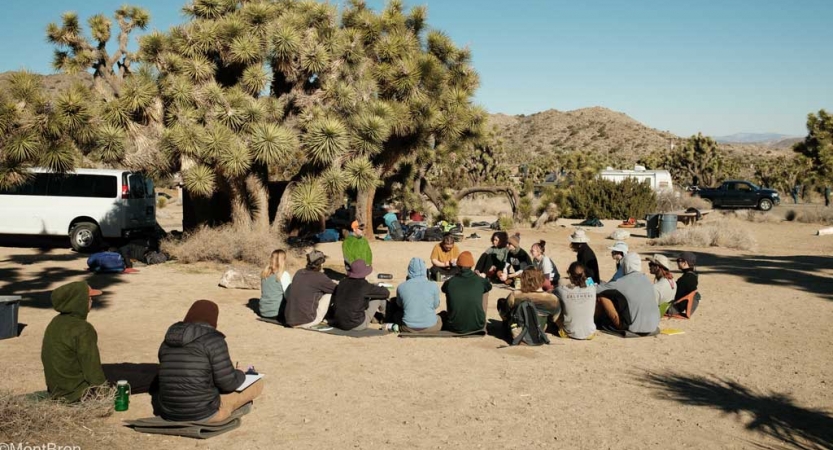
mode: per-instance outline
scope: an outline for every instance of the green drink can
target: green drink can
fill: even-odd
[[[119,380],[117,383],[117,390],[115,398],[115,411],[127,411],[129,407],[130,386],[126,380]]]

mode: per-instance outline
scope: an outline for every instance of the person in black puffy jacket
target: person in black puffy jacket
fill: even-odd
[[[259,380],[241,392],[234,392],[245,380],[245,374],[232,365],[224,335],[216,329],[219,310],[216,303],[206,300],[198,300],[192,305],[183,321],[173,324],[168,330],[159,351],[158,393],[154,400],[154,409],[162,418],[172,421],[207,421],[217,423],[225,420],[238,408],[250,402],[262,392],[264,380]]]

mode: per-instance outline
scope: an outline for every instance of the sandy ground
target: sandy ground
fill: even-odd
[[[0,341],[0,378],[4,389],[22,393],[45,389],[39,355],[43,331],[53,316],[48,292],[63,283],[83,279],[105,291],[88,318],[97,329],[103,363],[153,363],[167,327],[181,319],[194,299],[209,298],[220,304],[219,329],[226,333],[233,360],[254,365],[267,376],[264,393],[238,430],[208,441],[144,435],[119,426],[121,421],[151,415],[149,396],[133,395],[129,412],[115,413],[103,426],[116,436],[110,446],[128,448],[375,448],[586,448],[590,449],[693,448],[833,448],[833,389],[831,349],[833,309],[833,237],[814,237],[815,224],[747,224],[748,230],[760,244],[755,254],[723,249],[693,249],[700,259],[702,305],[692,321],[663,321],[661,328],[681,328],[686,334],[629,340],[603,335],[590,342],[553,339],[550,346],[513,348],[494,336],[474,339],[400,339],[394,335],[357,339],[283,328],[257,321],[248,305],[260,292],[218,288],[222,266],[168,264],[141,268],[139,274],[112,276],[86,274],[84,258],[67,249],[0,248],[0,294],[24,294],[19,321],[27,325],[19,338]],[[410,256],[428,257],[434,243],[400,243],[373,241],[375,269],[394,274],[394,284],[402,282]],[[540,232],[522,231],[522,245],[526,248],[541,237],[548,242],[548,252],[563,274],[574,256],[567,247],[570,220]],[[614,229],[613,222],[589,232],[605,278],[614,272],[605,237]],[[475,230],[483,239],[462,241],[461,248],[478,254],[488,246],[489,230]],[[676,253],[682,249],[654,249],[638,234],[628,239],[633,251]],[[318,247],[332,258],[332,268],[339,271],[340,244],[325,244]],[[495,302],[507,292],[495,289],[490,296],[488,318],[498,319]]]

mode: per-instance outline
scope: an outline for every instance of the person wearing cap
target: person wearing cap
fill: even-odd
[[[183,320],[170,326],[158,351],[159,363],[158,390],[152,397],[154,413],[169,421],[203,421],[218,423],[227,420],[234,411],[258,397],[263,390],[264,380],[259,380],[241,392],[236,392],[246,379],[244,372],[236,369],[232,363],[224,334],[217,330],[219,306],[210,300],[197,300],[192,304]]]
[[[477,262],[474,269],[475,273],[482,277],[496,282],[499,281],[498,274],[504,269],[508,255],[507,242],[508,244],[508,234],[504,231],[496,231],[491,238],[492,246],[485,251],[480,257]]]
[[[691,252],[683,252],[678,257],[676,261],[679,269],[683,273],[677,281],[677,289],[674,298],[674,302],[698,290],[698,274],[695,269],[696,261],[696,255]],[[673,307],[679,311],[686,311],[687,305],[685,301],[680,304],[674,304]],[[692,305],[692,312],[697,308],[699,301],[695,300],[696,304]]]
[[[41,357],[47,389],[51,396],[70,402],[80,401],[89,389],[105,384],[107,380],[102,368],[97,341],[97,331],[86,319],[91,309],[94,297],[103,294],[98,290],[93,289],[84,281],[78,281],[61,286],[51,293],[52,306],[60,314],[53,318],[45,330],[42,344]]]
[[[429,270],[429,277],[434,280],[439,280],[438,276],[448,277],[456,275],[461,270],[457,266],[457,260],[460,253],[460,249],[456,244],[453,236],[449,233],[445,233],[441,242],[435,245],[430,256],[432,266]]]
[[[654,276],[653,284],[657,303],[659,305],[673,301],[677,290],[677,286],[674,280],[670,267],[670,260],[665,256],[660,254],[656,254],[652,257],[647,258],[649,269],[649,273]]]
[[[628,252],[628,248],[627,244],[623,241],[616,241],[613,246],[607,248],[611,251],[611,256],[615,262],[617,268],[616,272],[610,281],[615,281],[625,275],[621,263],[621,261]]]
[[[429,280],[426,276],[426,263],[420,258],[415,257],[409,262],[407,280],[397,287],[396,306],[402,313],[401,320],[395,320],[401,325],[400,330],[404,332],[423,333],[440,331],[442,327],[442,321],[436,312],[440,304],[440,290],[437,284]]]
[[[516,233],[508,238],[507,247],[508,251],[506,264],[502,272],[498,273],[499,280],[504,283],[509,284],[513,284],[515,279],[519,278],[525,269],[534,265],[532,259],[529,255],[520,245],[520,234]]]
[[[576,261],[582,264],[586,270],[585,272],[586,278],[594,283],[598,283],[601,279],[601,275],[599,270],[598,261],[595,254],[589,245],[589,240],[584,229],[578,228],[574,232],[569,238],[570,248],[577,254]]]
[[[364,237],[365,224],[356,221],[351,222],[351,231],[342,243],[342,249],[345,266],[345,270],[349,270],[350,265],[355,261],[359,259],[364,260],[367,264],[372,266],[372,252],[368,241]]]
[[[597,301],[596,320],[598,325],[617,330],[626,330],[639,335],[645,335],[654,334],[658,328],[660,317],[651,282],[645,274],[641,272],[641,263],[640,256],[635,252],[630,252],[622,259],[625,275],[616,281],[596,285]]]
[[[351,265],[346,278],[339,283],[332,297],[334,311],[330,325],[343,330],[363,330],[367,328],[376,313],[380,312],[383,316],[386,312],[386,300],[390,297],[390,292],[387,288],[369,283],[365,278],[372,272],[372,268],[360,259],[355,261]]]
[[[442,315],[444,319],[443,329],[458,333],[466,333],[483,330],[486,324],[486,312],[488,301],[488,293],[492,288],[491,282],[479,276],[472,271],[475,262],[470,252],[464,251],[458,256],[457,263],[461,270],[460,274],[449,279],[443,284],[441,290],[446,296],[447,311]]]
[[[326,259],[325,254],[315,249],[307,255],[307,264],[305,268],[297,271],[292,280],[292,287],[287,294],[285,315],[287,325],[291,327],[309,328],[322,322],[325,318],[331,302],[331,297],[337,284],[320,271]]]

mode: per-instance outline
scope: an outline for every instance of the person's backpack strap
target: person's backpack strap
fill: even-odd
[[[532,302],[525,300],[516,305],[512,315],[513,320],[521,330],[521,331],[513,340],[511,345],[518,345],[522,342],[532,346],[536,346],[550,343],[549,339],[541,328],[538,319],[538,314],[537,310]]]

